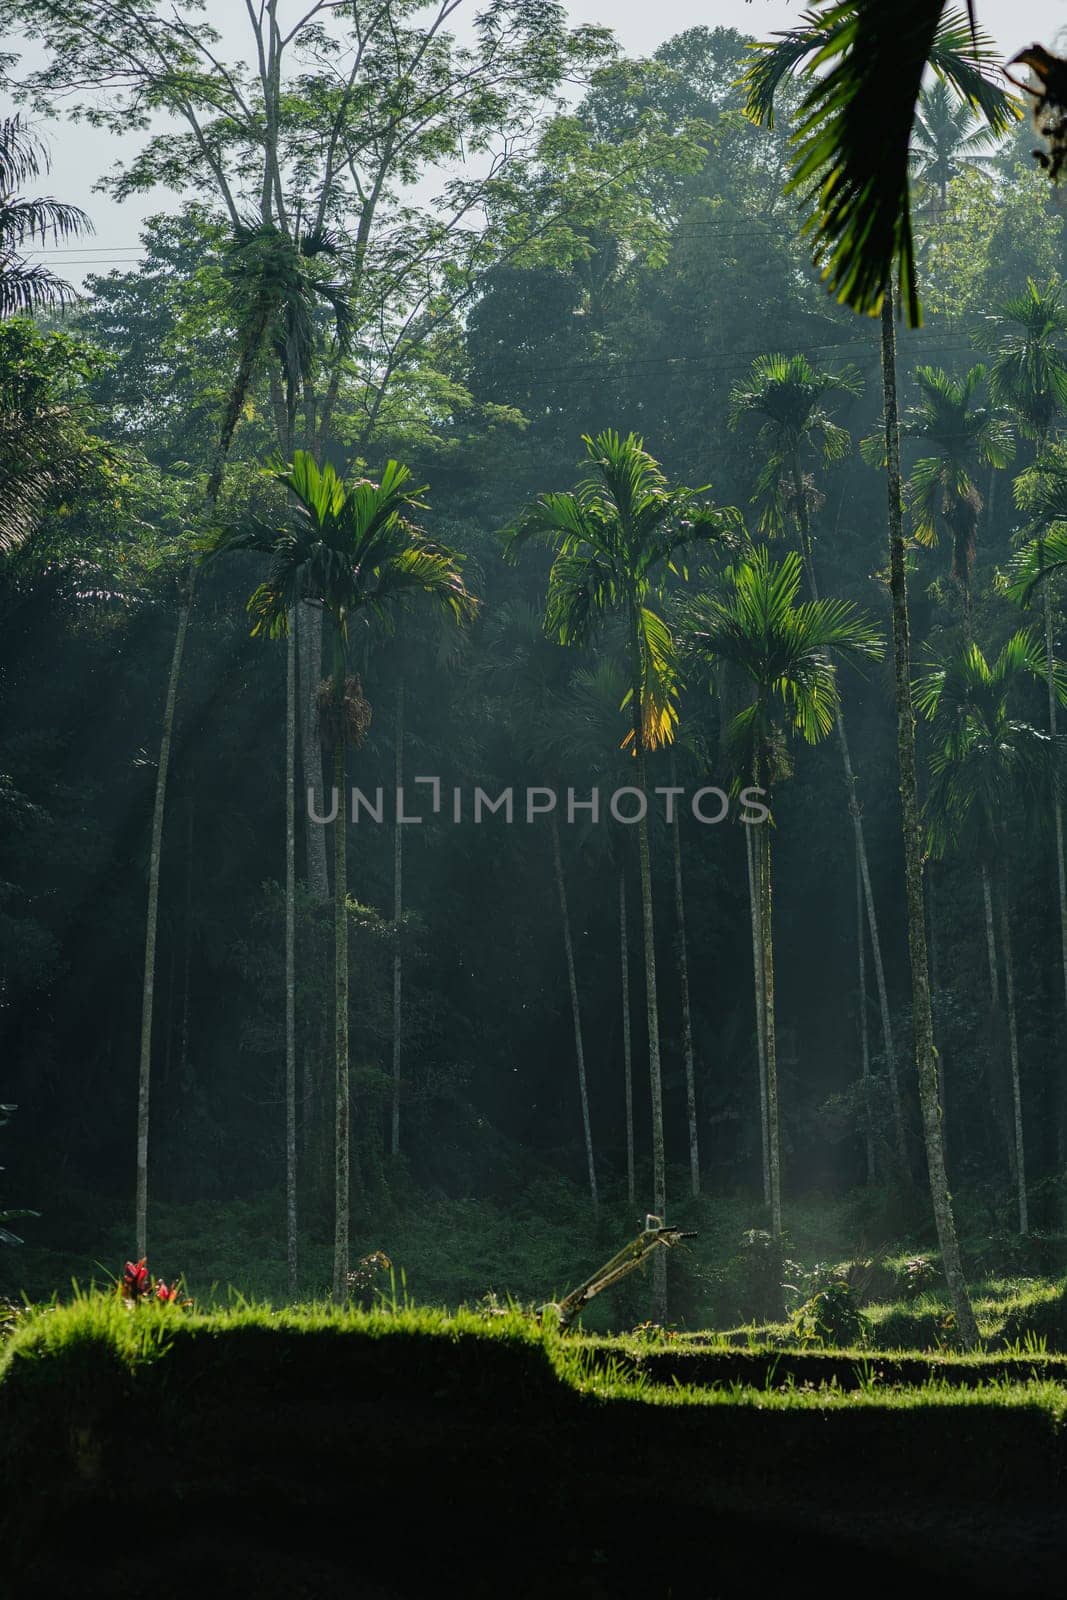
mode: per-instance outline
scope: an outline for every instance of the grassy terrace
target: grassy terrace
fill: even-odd
[[[787,1350],[692,1340],[562,1338],[517,1314],[489,1317],[418,1310],[243,1307],[203,1314],[143,1306],[131,1312],[112,1296],[27,1312],[0,1354],[0,1489],[12,1594],[115,1594],[137,1586],[151,1552],[153,1593],[180,1593],[197,1581],[242,1594],[728,1594],[781,1570],[783,1543],[798,1571],[850,1556],[877,1557],[880,1573],[901,1581],[959,1573],[976,1593],[1058,1593],[1067,1538],[1061,1509],[1067,1462],[1067,1357],[1043,1352],[970,1355]]]

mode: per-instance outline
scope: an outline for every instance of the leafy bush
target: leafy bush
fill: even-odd
[[[752,1229],[741,1234],[738,1250],[727,1264],[724,1274],[724,1287],[733,1308],[732,1317],[743,1322],[779,1322],[785,1317],[783,1242],[764,1230]]]
[[[807,1277],[807,1287],[810,1291],[794,1312],[791,1322],[792,1334],[803,1343],[849,1347],[865,1342],[868,1324],[858,1308],[856,1291],[850,1282],[846,1270],[817,1266]]]

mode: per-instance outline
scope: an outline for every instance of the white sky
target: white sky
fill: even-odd
[[[78,203],[90,214],[97,232],[84,244],[47,252],[47,259],[77,284],[87,271],[134,263],[140,223],[143,217],[174,206],[174,198],[163,192],[132,198],[119,205],[92,189],[96,181],[117,160],[136,147],[136,139],[119,140],[106,132],[59,122],[46,127],[53,162],[46,189],[61,199]],[[692,26],[728,26],[761,37],[793,25],[805,5],[803,0],[657,0],[655,5],[642,0],[572,0],[567,9],[575,23],[596,22],[613,28],[627,54],[649,54],[666,39]],[[978,0],[979,21],[996,39],[1006,58],[1036,39],[1049,44],[1067,24],[1067,0]],[[245,0],[212,0],[209,10],[212,22],[224,35],[232,54],[247,57]],[[460,16],[475,14],[480,0],[464,0],[456,31],[463,32]],[[4,48],[19,49],[18,39],[3,40]]]

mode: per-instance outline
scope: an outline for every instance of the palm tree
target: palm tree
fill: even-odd
[[[347,487],[328,463],[321,471],[309,453],[297,449],[291,465],[275,474],[293,504],[285,526],[256,522],[221,533],[212,550],[252,549],[272,558],[268,575],[247,601],[255,634],[287,638],[296,606],[308,598],[318,603],[332,626],[333,678],[320,700],[323,730],[333,745],[333,777],[335,980],[335,1223],[333,1294],[339,1300],[347,1293],[349,1221],[349,1016],[346,750],[361,745],[371,716],[359,679],[348,670],[353,625],[387,619],[394,607],[415,597],[429,598],[460,622],[472,616],[477,604],[463,583],[461,557],[428,537],[411,518],[425,509],[424,490],[412,487],[410,470],[390,460],[377,483],[361,479]]]
[[[27,371],[15,372],[9,359],[0,382],[0,556],[22,544],[39,525],[46,505],[57,495],[76,487],[82,454],[74,443],[73,415],[66,405],[57,405],[53,394],[44,405],[44,385],[27,383]],[[78,208],[47,198],[24,198],[17,190],[47,168],[45,147],[19,117],[0,119],[0,320],[66,306],[77,298],[73,289],[44,266],[28,262],[19,251],[24,242],[60,240],[93,230],[88,217]]]
[[[739,514],[700,501],[696,492],[672,486],[639,437],[608,431],[583,438],[590,470],[573,492],[542,494],[504,534],[505,551],[511,556],[532,539],[547,543],[556,551],[549,578],[545,618],[545,631],[565,645],[585,645],[606,616],[617,615],[625,628],[630,730],[624,742],[634,756],[636,787],[646,799],[637,825],[641,889],[653,1144],[653,1211],[662,1219],[667,1205],[654,917],[647,809],[647,754],[673,741],[677,725],[678,673],[674,638],[662,612],[663,585],[684,548],[703,540],[724,541],[740,529]],[[658,1251],[654,1275],[654,1312],[661,1320],[666,1314],[665,1255]]]
[[[618,661],[606,655],[573,673],[566,695],[559,698],[553,717],[557,751],[571,761],[578,760],[596,785],[610,782],[614,789],[623,778],[626,760],[618,741],[618,713],[627,691],[627,676]],[[612,872],[617,882],[619,930],[620,986],[627,1185],[627,1197],[631,1208],[636,1204],[635,1152],[633,1101],[629,934],[627,880],[630,864],[628,830],[617,825],[591,831],[593,844],[606,842]]]
[[[734,428],[748,415],[762,420],[757,438],[764,458],[756,489],[765,504],[760,525],[769,535],[782,532],[787,520],[793,524],[813,600],[818,598],[811,527],[811,509],[817,493],[804,468],[810,460],[832,463],[843,458],[851,446],[851,435],[834,422],[826,403],[835,397],[856,396],[863,384],[854,367],[835,372],[813,367],[804,356],[767,355],[756,358],[749,377],[733,387],[728,418]],[[904,1112],[900,1092],[883,959],[868,862],[862,813],[841,704],[834,720],[842,759],[857,860],[870,934],[893,1111],[896,1147],[901,1176],[906,1178],[909,1168]],[[864,959],[861,931],[860,960]]]
[[[766,548],[761,548],[728,572],[721,588],[694,601],[688,613],[695,644],[713,664],[726,664],[747,682],[751,701],[728,721],[723,733],[738,788],[747,783],[765,790],[770,801],[776,786],[791,774],[787,746],[788,734],[798,734],[808,743],[818,742],[832,731],[839,692],[830,652],[858,660],[879,658],[884,650],[878,630],[849,603],[829,600],[797,601],[803,576],[800,556],[790,551],[779,565],[772,565]],[[766,1070],[772,1234],[781,1236],[782,1223],[772,907],[771,822],[766,822],[756,833],[756,868],[760,955],[759,963]]]
[[[42,142],[17,116],[0,119],[0,319],[65,306],[77,299],[74,289],[43,265],[29,262],[22,253],[22,246],[51,239],[53,243],[95,231],[89,218],[79,207],[57,201],[49,197],[27,198],[18,193],[23,184],[36,178],[48,170],[47,152]]]
[[[969,168],[989,162],[998,142],[998,134],[988,125],[976,120],[970,103],[957,99],[947,82],[938,78],[920,95],[911,136],[911,178],[936,192],[939,211],[943,213],[947,203],[947,192],[950,182]]]
[[[229,285],[231,311],[238,336],[235,372],[212,453],[205,492],[204,521],[210,527],[221,489],[234,433],[265,348],[269,345],[284,375],[284,401],[277,414],[278,447],[286,457],[290,451],[296,387],[309,368],[316,345],[315,308],[323,300],[333,309],[337,341],[346,342],[351,330],[351,315],[336,286],[324,283],[308,263],[318,256],[334,257],[337,245],[329,234],[310,234],[295,243],[272,223],[242,224],[230,240],[224,265]],[[155,970],[160,876],[166,797],[179,682],[197,582],[198,561],[192,557],[180,585],[178,620],[165,695],[150,841],[138,1089],[136,1229],[138,1255],[147,1254],[147,1176]],[[287,950],[287,969],[292,967],[291,945]],[[287,928],[291,932],[292,915],[287,910]],[[287,878],[290,848],[287,838]]]
[[[1002,470],[1015,454],[1010,422],[986,406],[975,404],[976,397],[987,376],[984,364],[977,364],[958,380],[938,368],[920,365],[915,374],[922,398],[906,412],[901,430],[904,437],[918,440],[931,451],[915,462],[906,487],[916,540],[931,548],[947,538],[951,549],[951,571],[962,595],[965,636],[971,638],[971,575],[984,501],[976,481],[980,466]],[[880,440],[875,449],[885,458]]]
[[[519,728],[522,754],[536,759],[544,775],[550,775],[564,757],[574,754],[574,701],[568,679],[571,664],[565,651],[546,637],[539,612],[531,606],[512,603],[498,609],[490,626],[486,667],[495,691],[504,695]],[[567,978],[587,1173],[594,1216],[599,1211],[599,1194],[586,1067],[586,1052],[568,892],[557,810],[553,809],[549,822],[553,879],[560,913],[564,963]]]
[[[992,356],[989,375],[990,396],[995,404],[1010,408],[1019,431],[1034,443],[1036,459],[1034,477],[1024,475],[1016,481],[1016,499],[1021,508],[1037,513],[1045,527],[1049,481],[1036,469],[1043,459],[1055,421],[1067,407],[1067,312],[1059,285],[1052,281],[1042,290],[1029,278],[1024,292],[1009,299],[986,318],[978,340]],[[1057,786],[1053,794],[1054,830],[1057,864],[1064,998],[1067,1007],[1067,861],[1065,857],[1062,800]],[[1055,741],[1058,734],[1057,698],[1052,673],[1054,649],[1051,583],[1046,580],[1041,585],[1046,657],[1049,730]]]
[[[971,0],[966,17],[937,0],[900,0],[890,8],[881,0],[850,0],[825,12],[807,12],[803,25],[764,49],[747,76],[747,114],[758,123],[772,123],[775,91],[785,76],[799,72],[811,79],[794,138],[798,149],[789,188],[801,194],[827,280],[840,301],[865,314],[880,314],[894,670],[908,930],[917,1071],[931,1195],[944,1267],[962,1342],[972,1346],[979,1338],[961,1261],[945,1167],[924,913],[922,852],[911,672],[897,386],[894,277],[910,324],[921,322],[912,236],[908,167],[915,106],[927,71],[944,80],[998,132],[1007,131],[1020,114],[1017,104],[995,80],[993,42],[977,29]]]
[[[967,14],[938,0],[899,0],[891,7],[878,0],[849,0],[804,13],[802,26],[781,34],[777,43],[766,44],[747,75],[748,113],[757,122],[772,122],[775,91],[785,76],[799,72],[811,81],[793,136],[795,153],[788,191],[798,194],[808,215],[814,255],[837,299],[860,312],[874,315],[884,306],[894,275],[898,278],[907,319],[913,327],[921,322],[911,216],[910,175],[916,111],[928,71],[1001,135],[1020,117],[1018,104],[997,82],[996,49],[990,37],[977,28],[970,3]]]
[[[978,863],[983,883],[992,1004],[1000,1004],[993,899],[995,886],[1005,979],[1005,994],[1013,1116],[1013,1164],[1016,1178],[1020,1234],[1029,1231],[1014,974],[1009,908],[1008,818],[1017,808],[1045,799],[1050,782],[1058,783],[1053,770],[1054,745],[1049,735],[1013,714],[1011,703],[1022,679],[1046,680],[1045,650],[1032,632],[1018,631],[991,664],[974,642],[926,675],[916,686],[916,706],[933,724],[935,744],[931,759],[932,785],[926,808],[930,852],[938,858],[954,847]],[[1063,673],[1053,665],[1052,670],[1062,697]]]

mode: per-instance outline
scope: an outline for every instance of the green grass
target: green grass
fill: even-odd
[[[208,1311],[125,1305],[112,1293],[27,1308],[0,1347],[0,1539],[17,1595],[116,1594],[143,1584],[145,1551],[167,1554],[152,1580],[153,1593],[223,1592],[292,1596],[465,1594],[620,1596],[691,1592],[691,1574],[714,1562],[715,1592],[740,1593],[780,1575],[771,1557],[783,1540],[797,1564],[878,1559],[880,1575],[895,1583],[969,1575],[975,1592],[1058,1593],[1067,1546],[1057,1510],[1067,1476],[1067,1357],[937,1356],[735,1348],[716,1338],[564,1335],[513,1309],[496,1316],[388,1301],[367,1312],[312,1303],[280,1309],[248,1302]],[[1011,1589],[1022,1548],[1038,1588]]]

